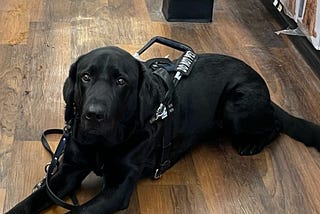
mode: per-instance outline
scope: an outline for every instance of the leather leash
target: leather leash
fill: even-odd
[[[41,136],[41,142],[46,151],[50,154],[52,158],[51,162],[46,165],[45,168],[46,176],[33,188],[33,192],[37,191],[38,190],[45,185],[48,195],[54,203],[66,209],[71,210],[79,206],[79,203],[77,198],[75,194],[71,194],[69,197],[71,198],[73,205],[65,202],[58,197],[51,189],[49,183],[49,181],[58,169],[59,167],[59,160],[64,151],[65,146],[68,141],[70,140],[71,134],[71,122],[69,122],[64,129],[48,129],[43,132]],[[62,135],[56,150],[57,151],[53,152],[47,140],[46,136],[51,134],[58,134]]]

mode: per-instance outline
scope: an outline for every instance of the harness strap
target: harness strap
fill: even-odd
[[[159,120],[162,120],[163,126],[162,149],[161,153],[160,162],[158,166],[155,171],[154,179],[159,179],[166,170],[171,167],[170,152],[172,143],[173,127],[173,117],[167,117],[174,111],[174,107],[172,101],[175,88],[183,76],[189,76],[193,67],[197,60],[198,56],[192,51],[188,50],[177,60],[176,65],[166,59],[158,60],[160,59],[150,60],[148,62],[149,67],[154,70],[153,73],[162,79],[166,86],[167,90],[164,97],[161,101],[159,106],[154,116],[150,119],[150,123],[153,123]],[[168,72],[176,71],[174,76]],[[167,70],[168,67],[170,70]],[[170,69],[174,68],[173,70]]]
[[[167,89],[167,91],[172,91],[174,88],[173,81],[172,83],[172,78],[166,69],[162,68],[160,68],[158,69],[154,71],[153,70],[153,74],[154,74],[160,77],[166,85]]]
[[[166,58],[154,58],[147,60],[145,63],[146,67],[150,68],[154,71],[160,68],[164,68],[166,71],[170,72],[174,72],[175,70],[175,65],[170,59]]]
[[[164,134],[162,138],[162,149],[161,154],[160,163],[155,171],[154,177],[152,178],[156,179],[159,179],[165,171],[171,167],[170,153],[172,142],[171,140],[173,127],[173,122],[172,118],[174,117],[167,117],[163,122],[164,125],[163,126]]]

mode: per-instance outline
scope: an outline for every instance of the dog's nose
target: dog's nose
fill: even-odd
[[[104,109],[102,105],[90,105],[84,115],[84,118],[89,121],[95,121],[99,122],[103,121],[105,117],[105,113]]]

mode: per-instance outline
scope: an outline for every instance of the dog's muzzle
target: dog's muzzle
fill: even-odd
[[[87,121],[91,123],[99,123],[103,122],[106,118],[106,112],[105,107],[101,104],[93,104],[89,105],[83,114],[83,118]]]

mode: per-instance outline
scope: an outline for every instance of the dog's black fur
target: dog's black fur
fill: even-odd
[[[93,199],[71,212],[78,213],[112,213],[118,210],[125,209],[128,205],[131,194],[140,178],[148,176],[152,177],[160,158],[163,130],[161,126],[162,122],[156,122],[151,125],[149,121],[157,109],[166,89],[161,79],[150,71],[143,62],[137,60],[125,51],[115,47],[105,47],[93,51],[80,57],[71,67],[69,75],[64,86],[63,93],[66,104],[65,121],[74,120],[75,131],[71,141],[66,145],[63,162],[61,167],[51,180],[51,187],[58,196],[63,197],[67,195],[78,187],[89,172],[93,171],[103,176],[105,185],[101,192]],[[174,111],[170,116],[173,122],[172,137],[172,145],[170,156],[173,164],[188,150],[199,142],[202,136],[228,134],[232,139],[235,146],[241,155],[251,155],[259,152],[282,132],[308,145],[320,149],[320,127],[310,122],[291,116],[271,101],[267,87],[263,79],[250,67],[242,61],[228,56],[215,54],[200,54],[197,62],[189,76],[181,80],[176,88],[173,99]],[[9,213],[36,213],[50,206],[52,202],[43,187],[15,206]]]

